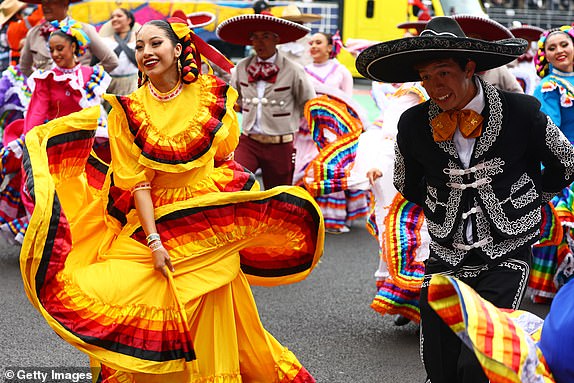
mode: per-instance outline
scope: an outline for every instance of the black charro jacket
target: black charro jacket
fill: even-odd
[[[550,118],[540,111],[540,103],[530,96],[499,91],[491,85],[481,81],[485,98],[483,129],[481,136],[476,139],[469,167],[464,169],[452,140],[439,143],[434,142],[430,121],[441,112],[438,106],[430,100],[404,112],[398,126],[394,180],[395,187],[406,199],[423,207],[431,239],[430,254],[450,268],[457,269],[469,254],[477,254],[490,264],[502,262],[516,252],[538,241],[542,216],[540,207],[572,181],[574,170],[574,149]],[[468,223],[472,222],[472,239],[468,241],[466,233]]]

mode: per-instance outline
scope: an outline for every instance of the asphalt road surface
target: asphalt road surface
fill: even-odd
[[[366,230],[363,222],[355,222],[350,233],[335,235],[327,234],[324,255],[319,265],[306,280],[297,284],[270,288],[254,287],[253,290],[263,324],[278,340],[294,352],[306,368],[314,375],[318,382],[333,383],[401,382],[423,382],[425,376],[419,356],[418,326],[412,323],[402,327],[394,326],[392,317],[381,316],[369,307],[375,291],[373,273],[377,264],[377,247],[375,241]],[[0,244],[0,346],[0,371],[7,366],[84,367],[89,363],[87,357],[58,337],[29,302],[23,290],[18,263],[18,248]],[[544,316],[549,306],[526,304],[525,308]]]
[[[418,357],[418,326],[412,324],[399,328],[394,326],[390,317],[382,317],[369,307],[375,288],[372,275],[377,264],[376,244],[361,222],[356,222],[350,233],[327,236],[324,255],[319,265],[307,279],[301,283],[271,288],[253,287],[263,325],[282,343],[291,349],[319,382],[422,382],[424,374]],[[87,357],[69,345],[55,334],[28,300],[23,290],[18,262],[18,248],[1,244],[0,249],[0,306],[2,310],[0,317],[0,367],[13,366],[24,366],[79,367],[88,365]]]

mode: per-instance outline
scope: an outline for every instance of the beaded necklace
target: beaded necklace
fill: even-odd
[[[148,81],[148,88],[152,96],[158,101],[163,102],[169,101],[177,97],[181,92],[183,88],[183,82],[180,80],[176,86],[171,90],[165,93],[159,91]]]
[[[80,67],[80,63],[77,63],[74,67],[70,68],[64,68],[57,66],[55,67],[58,68],[62,73],[66,74],[70,74],[73,73],[79,69]]]

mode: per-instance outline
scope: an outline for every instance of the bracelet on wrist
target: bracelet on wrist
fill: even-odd
[[[148,245],[148,246],[152,252],[153,252],[161,248],[163,248],[163,246],[162,242],[158,240],[159,241],[155,241]]]
[[[160,241],[161,239],[159,234],[157,233],[150,233],[146,238],[147,243],[148,247],[152,242],[156,241]]]
[[[151,190],[151,184],[148,182],[142,182],[144,183],[140,183],[133,187],[131,191],[132,195],[135,191],[142,190]]]

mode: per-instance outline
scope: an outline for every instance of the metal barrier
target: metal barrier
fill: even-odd
[[[331,33],[335,33],[339,28],[339,5],[335,2],[296,2],[292,4],[296,4],[302,13],[311,13],[321,15],[322,19],[316,22],[305,24],[308,27],[312,29],[312,33],[320,32]],[[284,4],[280,2],[276,2],[276,4]]]
[[[548,29],[564,25],[570,25],[574,20],[574,10],[565,11],[540,9],[522,9],[500,8],[492,8],[492,7],[487,10],[488,16],[506,26],[512,26],[512,21],[518,21],[524,24],[536,26],[544,29]]]

